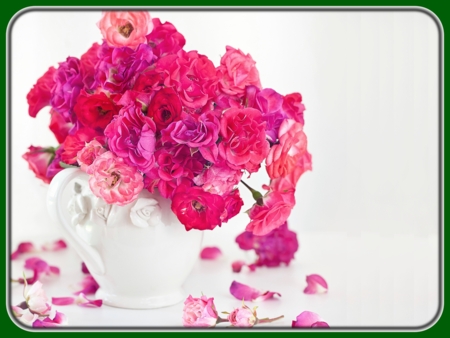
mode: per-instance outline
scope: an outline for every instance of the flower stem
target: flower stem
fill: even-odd
[[[263,205],[263,198],[262,194],[258,191],[252,188],[247,184],[243,181],[241,180],[245,187],[249,189],[252,194],[252,196],[257,203],[259,205]]]
[[[216,324],[222,323],[225,322],[229,322],[228,319],[219,317],[218,316]]]
[[[282,315],[280,316],[275,318],[269,319],[271,318],[258,319],[258,324],[270,323],[271,322],[284,318],[284,315]]]

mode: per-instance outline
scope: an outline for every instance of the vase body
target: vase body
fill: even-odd
[[[171,202],[158,194],[153,194],[144,189],[133,203],[121,206],[107,204],[104,200],[93,195],[88,184],[88,176],[79,169],[65,169],[52,179],[47,200],[50,213],[56,218],[64,229],[70,242],[84,261],[92,275],[100,286],[95,297],[102,299],[106,305],[124,308],[141,309],[157,308],[172,305],[181,301],[187,296],[182,289],[182,285],[192,270],[201,250],[202,232],[194,230],[187,232],[171,209]],[[72,195],[67,203],[63,202],[63,189],[71,189]]]

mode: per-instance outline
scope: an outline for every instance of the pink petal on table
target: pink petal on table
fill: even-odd
[[[324,278],[317,274],[313,274],[306,277],[307,287],[302,291],[306,294],[320,294],[327,293],[328,291],[328,287],[327,283]]]
[[[264,301],[268,299],[274,298],[275,295],[279,295],[277,296],[281,297],[281,294],[277,292],[266,291],[266,292],[262,294],[254,300],[257,301]]]
[[[69,305],[73,304],[75,301],[76,300],[72,297],[52,297],[52,304],[55,305],[61,305],[59,306]]]
[[[309,327],[307,328],[314,327],[329,327],[327,323],[317,314],[313,312],[307,311],[305,311],[300,314],[297,317],[295,321],[292,321],[292,327]]]
[[[67,245],[64,240],[61,239],[51,243],[47,243],[42,246],[42,250],[45,251],[56,251],[61,250],[67,248]]]
[[[90,274],[90,273],[87,267],[84,262],[82,262],[81,267],[82,272],[85,274]]]
[[[262,292],[247,285],[234,281],[233,281],[230,287],[230,293],[236,298],[240,300],[251,301],[263,301],[274,297],[275,294],[281,296],[278,292],[272,292],[270,291]]]
[[[80,293],[76,299],[75,302],[77,305],[85,307],[101,307],[102,305],[102,301],[101,299],[95,300],[90,300],[82,293]]]
[[[212,260],[216,259],[222,255],[222,254],[221,250],[217,247],[204,247],[200,254],[200,258],[203,259],[208,260]]]
[[[95,280],[91,275],[89,275],[85,277],[81,283],[81,285],[83,288],[83,289],[74,293],[76,295],[83,293],[84,294],[95,294],[99,287],[98,283]]]
[[[17,259],[21,254],[35,252],[36,250],[34,246],[31,242],[23,242],[19,244],[17,249],[11,254],[11,260]]]
[[[46,317],[46,318],[42,320],[38,319],[34,321],[32,326],[35,327],[55,327],[67,324],[67,320],[65,315],[64,314],[57,311],[54,312],[56,313],[52,316]]]
[[[243,266],[246,266],[246,263],[243,261],[236,261],[232,263],[232,268],[233,272],[238,273],[241,271]]]

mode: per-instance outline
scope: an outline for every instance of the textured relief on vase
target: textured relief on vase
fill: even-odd
[[[152,226],[164,225],[161,219],[161,209],[157,200],[150,198],[139,198],[131,209],[130,215],[131,221],[135,226],[143,228],[147,227]]]
[[[73,195],[68,204],[68,209],[71,216],[71,222],[72,226],[81,225],[87,221],[89,217],[89,213],[91,209],[91,200],[89,197],[82,194],[83,190],[82,185],[76,182],[75,181],[73,188]]]

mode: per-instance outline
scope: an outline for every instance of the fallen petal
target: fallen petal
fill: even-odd
[[[277,292],[266,291],[266,292],[261,295],[254,300],[257,301],[264,301],[268,299],[274,298],[275,295],[279,295],[277,296],[281,297],[281,294]]]
[[[54,315],[49,316],[42,320],[38,319],[34,321],[32,326],[35,327],[55,327],[67,324],[67,320],[66,316],[62,313],[55,311]]]
[[[216,259],[222,255],[222,254],[221,250],[217,247],[206,247],[201,251],[200,255],[201,259],[209,260],[213,260]]]
[[[272,298],[276,295],[281,296],[278,292],[272,292],[270,291],[262,292],[247,285],[234,281],[233,281],[230,287],[230,293],[236,298],[240,300],[251,301],[263,301]]]
[[[327,323],[317,314],[313,312],[307,311],[305,311],[300,314],[297,317],[295,321],[292,321],[292,327],[309,327],[307,328],[314,327],[329,327]]]
[[[21,254],[35,252],[36,250],[31,242],[23,242],[19,244],[17,249],[11,254],[11,260],[17,259]]]
[[[241,271],[243,266],[246,266],[246,263],[243,261],[236,261],[232,263],[232,268],[233,272],[238,273]]]
[[[306,294],[320,294],[327,293],[328,291],[328,287],[327,283],[324,278],[317,274],[313,274],[306,277],[307,286],[304,290],[305,295]]]
[[[42,246],[42,250],[45,251],[56,251],[61,250],[67,248],[67,245],[64,240],[60,239],[52,243],[47,243]]]
[[[95,294],[99,287],[98,283],[95,280],[91,275],[89,275],[85,277],[81,283],[83,289],[74,293],[76,295],[83,293],[84,294]]]
[[[85,307],[101,307],[102,305],[102,300],[98,299],[99,300],[90,300],[82,293],[80,293],[76,299],[75,302],[77,305]]]
[[[59,306],[69,305],[73,304],[75,301],[76,300],[72,297],[52,297],[52,304],[55,305],[61,305]]]
[[[84,274],[90,274],[90,273],[87,267],[84,262],[82,262],[81,269]]]

